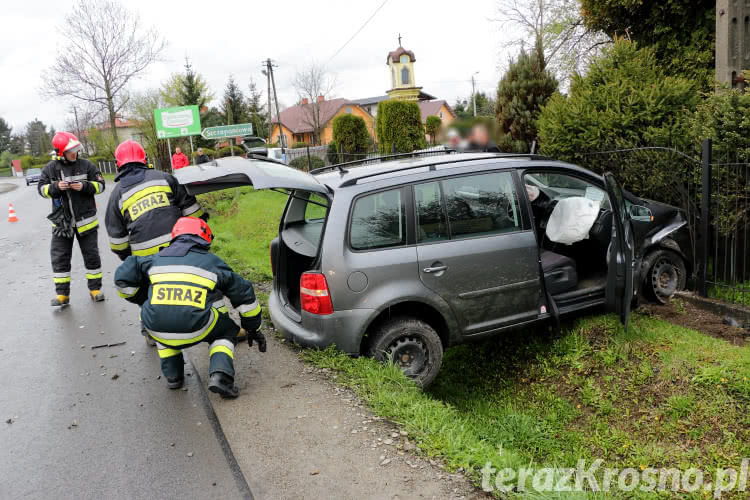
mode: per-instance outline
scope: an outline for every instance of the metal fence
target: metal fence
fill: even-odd
[[[431,147],[406,153],[397,151],[394,146],[390,152],[380,152],[377,144],[372,144],[367,150],[354,153],[338,150],[329,150],[329,146],[320,146],[290,149],[286,149],[286,163],[290,166],[306,171],[318,168],[353,162],[359,162],[363,165],[379,162],[411,155],[428,156],[432,154],[437,155],[445,154],[447,151],[445,147],[441,145]]]
[[[117,172],[116,162],[112,161],[99,161],[97,165],[100,172],[104,174],[116,174]]]
[[[702,296],[713,297],[732,303],[750,305],[750,189],[750,158],[730,149],[728,145],[714,144],[709,139],[689,147],[652,146],[614,149],[604,151],[581,153],[579,164],[597,172],[611,171],[624,183],[625,187],[639,196],[678,206],[685,211],[690,229],[693,275],[687,284]]]

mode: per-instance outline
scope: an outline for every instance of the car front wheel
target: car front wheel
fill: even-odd
[[[686,267],[684,261],[677,253],[667,250],[658,250],[649,254],[644,260],[642,268],[645,274],[643,276],[643,287],[647,297],[658,302],[663,304],[667,303],[676,291],[684,289],[686,282]]]
[[[426,323],[418,319],[410,317],[397,317],[387,321],[378,328],[371,339],[368,351],[368,355],[382,362],[390,361],[399,366],[405,375],[413,380],[421,387],[427,387],[438,374],[442,360],[443,352],[441,340],[433,328]]]

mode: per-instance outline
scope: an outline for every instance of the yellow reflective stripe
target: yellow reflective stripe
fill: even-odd
[[[123,250],[129,247],[130,245],[128,241],[127,242],[118,244],[110,243],[110,246],[112,250]]]
[[[124,201],[121,210],[122,215],[134,204],[142,198],[150,194],[160,192],[171,193],[172,191],[169,186],[152,186],[137,192],[130,197]]]
[[[126,299],[132,297],[137,293],[138,289],[139,288],[135,288],[135,292],[128,294],[129,293],[124,293],[118,289],[118,295],[122,298]]]
[[[174,340],[170,339],[164,339],[157,337],[152,333],[151,336],[153,338],[158,342],[164,345],[177,346],[189,344],[196,343],[208,336],[215,326],[218,320],[219,316],[215,309],[211,308],[214,309],[213,320],[206,330],[200,335],[196,337],[189,339]]]
[[[67,283],[71,282],[71,278],[69,277],[54,277],[53,280],[54,283]]]
[[[96,220],[92,222],[83,226],[78,227],[78,232],[79,234],[85,232],[98,226],[98,220]]]
[[[222,306],[217,309],[219,313],[227,313],[228,311],[226,306]]]
[[[216,284],[215,282],[206,278],[192,274],[182,273],[162,273],[160,274],[156,274],[149,276],[151,283],[172,282],[184,282],[197,284],[213,290]]]
[[[92,274],[86,273],[86,278],[89,279],[101,279],[102,277],[102,273],[100,272],[98,273],[94,273]]]
[[[155,254],[159,252],[162,248],[166,248],[170,243],[163,243],[150,248],[139,250],[132,250],[132,255],[139,256],[147,256]]]
[[[202,209],[198,209],[197,211],[186,216],[189,217],[193,217],[197,218],[201,217],[204,213]]]
[[[260,303],[252,310],[241,314],[242,317],[251,317],[255,316],[260,313],[261,309]]]
[[[160,358],[166,358],[175,356],[180,354],[182,352],[179,350],[166,348],[164,349],[160,349],[158,350],[158,354]]]
[[[50,184],[49,186],[49,184],[45,184],[42,189],[43,195],[45,197],[51,197],[49,193]]]
[[[227,354],[229,357],[233,359],[233,351],[227,347],[222,345],[220,345],[212,348],[209,353],[209,357],[219,352]]]
[[[100,194],[103,190],[102,184],[96,181],[90,181],[93,185],[95,189],[95,194]]]

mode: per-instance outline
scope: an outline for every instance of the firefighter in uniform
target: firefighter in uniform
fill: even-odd
[[[242,327],[247,333],[249,345],[256,341],[261,352],[266,351],[266,341],[259,329],[261,322],[261,307],[257,301],[252,284],[237,274],[223,261],[208,250],[213,237],[208,225],[202,219],[183,217],[173,227],[171,245],[157,254],[145,257],[129,256],[115,271],[115,285],[120,295],[128,301],[140,304],[142,320],[149,334],[157,343],[162,370],[170,389],[178,389],[185,383],[182,350],[203,341],[209,343],[209,390],[227,398],[238,397],[238,390],[234,382],[233,356],[239,327],[229,316],[222,296],[227,297],[239,313]]]
[[[180,217],[185,216],[207,218],[194,196],[188,195],[184,187],[170,174],[148,168],[144,147],[135,141],[126,140],[115,149],[115,155],[118,173],[115,179],[117,183],[109,200],[105,220],[111,249],[123,261],[130,255],[143,256],[156,254],[160,249],[170,245],[172,227]],[[142,332],[150,345],[154,345],[143,328]]]
[[[98,231],[97,208],[94,196],[103,192],[105,188],[105,182],[97,168],[89,160],[78,158],[78,153],[81,149],[81,144],[73,134],[66,132],[57,132],[52,142],[56,157],[43,168],[38,185],[39,194],[43,197],[51,199],[53,212],[47,217],[53,222],[53,233],[51,243],[51,258],[56,295],[51,303],[52,307],[69,305],[71,274],[71,262],[73,242],[77,238],[84,262],[90,295],[95,302],[103,301],[101,261],[98,248]]]

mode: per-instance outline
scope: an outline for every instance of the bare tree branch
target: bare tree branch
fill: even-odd
[[[47,97],[67,97],[97,106],[99,111],[106,109],[115,143],[119,142],[115,122],[116,115],[127,103],[127,85],[152,63],[159,60],[166,43],[153,28],[146,30],[141,29],[138,14],[129,10],[116,0],[79,0],[74,8],[65,18],[62,29],[67,44],[58,52],[54,65],[42,75],[41,93]]]
[[[502,27],[517,26],[521,32],[520,37],[507,40],[502,46],[506,48],[524,48],[528,45],[540,45],[547,68],[555,74],[562,87],[566,87],[572,73],[582,72],[589,63],[600,51],[602,46],[611,43],[611,39],[604,33],[590,30],[584,26],[578,0],[498,0],[498,18],[492,20],[498,22]]]
[[[297,72],[292,80],[292,84],[297,94],[300,101],[308,100],[308,104],[301,104],[305,118],[305,123],[311,127],[313,131],[313,140],[318,145],[321,141],[321,135],[322,129],[325,124],[321,122],[321,104],[319,101],[319,97],[325,100],[329,99],[335,89],[336,83],[335,76],[329,74],[325,71],[324,67],[315,63],[311,63],[310,65]]]

